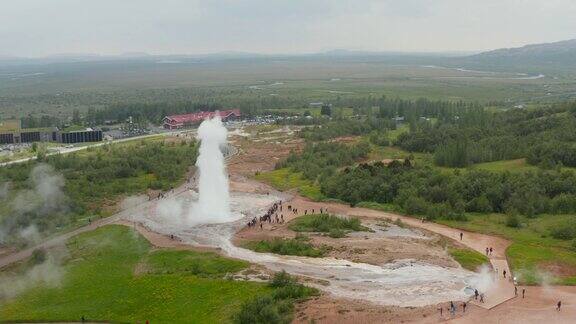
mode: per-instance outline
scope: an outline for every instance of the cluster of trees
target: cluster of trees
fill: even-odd
[[[386,131],[396,129],[396,123],[390,119],[375,118],[363,119],[350,119],[344,119],[332,121],[319,125],[302,129],[299,134],[303,138],[314,141],[321,141],[344,136],[356,136],[360,135],[373,134],[375,139],[380,135],[385,134]]]
[[[215,103],[202,103],[188,101],[190,102],[168,103],[144,103],[122,104],[115,104],[99,110],[93,108],[89,108],[84,119],[87,124],[94,125],[102,124],[106,121],[122,122],[131,117],[135,120],[142,120],[154,123],[159,124],[165,116],[169,115],[190,113],[202,110],[205,111],[213,111],[224,107]]]
[[[373,103],[372,107],[378,107],[378,116],[382,118],[404,117],[407,122],[415,122],[421,117],[437,118],[440,120],[449,120],[456,114],[473,109],[476,110],[480,109],[480,104],[461,101],[452,101],[440,100],[434,101],[424,98],[420,98],[416,100],[406,100],[397,98],[393,99],[382,96]]]
[[[105,120],[122,121],[131,116],[135,118],[142,118],[147,121],[157,123],[166,115],[194,112],[201,110],[211,110],[237,108],[241,110],[244,115],[250,116],[272,112],[282,114],[282,110],[288,108],[301,108],[305,110],[308,106],[309,100],[303,97],[265,96],[245,96],[240,93],[236,96],[231,96],[236,90],[230,90],[226,93],[221,93],[217,91],[199,90],[198,94],[191,99],[165,99],[158,102],[158,98],[164,98],[164,93],[158,97],[147,101],[142,98],[120,103],[111,103],[102,108],[97,109],[91,106],[86,113],[85,120],[89,125],[102,124]],[[326,104],[322,110],[322,114],[327,116],[338,117],[339,107],[349,107],[354,108],[354,115],[364,115],[375,118],[388,119],[399,116],[405,117],[409,122],[415,122],[422,116],[442,118],[451,116],[454,112],[474,107],[478,105],[459,101],[433,101],[423,98],[416,100],[406,100],[394,98],[366,96],[368,97],[339,98],[334,99],[326,98],[326,102],[333,102],[335,109]]]
[[[319,295],[318,289],[305,286],[297,282],[298,281],[284,271],[275,273],[268,285],[271,292],[268,294],[262,294],[247,302],[241,306],[240,312],[233,317],[233,322],[237,324],[272,323],[292,323],[295,303],[299,301],[303,301],[313,296]]]
[[[6,207],[0,209],[0,227],[17,236],[19,230],[33,224],[42,233],[48,233],[68,225],[79,219],[87,217],[96,217],[105,216],[107,212],[101,208],[114,203],[120,196],[138,193],[150,189],[168,189],[181,181],[189,166],[194,164],[197,154],[197,148],[194,142],[180,144],[159,142],[127,143],[88,149],[88,152],[43,157],[40,161],[17,164],[0,168],[0,184],[10,183],[11,193],[0,198],[2,205]],[[63,190],[67,198],[65,207],[57,210],[66,212],[61,218],[55,215],[44,215],[44,211],[37,208],[28,208],[22,213],[14,213],[20,194],[34,189],[30,180],[33,169],[41,163],[51,166],[55,173],[62,176],[64,183]]]
[[[362,201],[393,204],[409,214],[424,215],[429,218],[463,219],[464,212],[523,214],[529,217],[544,213],[564,214],[576,212],[576,174],[568,171],[546,170],[524,173],[496,173],[485,171],[456,172],[448,174],[432,167],[415,167],[408,163],[392,163],[388,165],[378,162],[374,164],[362,164],[356,167],[349,167],[324,179],[321,185],[321,190],[326,196],[342,200],[354,205]]]
[[[527,162],[534,165],[538,165],[546,168],[550,168],[558,166],[563,166],[576,167],[576,143],[572,142],[549,141],[545,142],[539,143],[531,147],[528,151]]]
[[[475,163],[528,157],[528,163],[550,166],[561,165],[576,166],[576,149],[573,144],[576,140],[576,103],[565,103],[542,109],[516,109],[505,111],[493,112],[482,109],[472,108],[445,114],[435,122],[423,121],[414,124],[410,132],[402,134],[397,139],[395,144],[408,151],[433,153],[436,164],[441,166],[462,167]]]
[[[276,169],[281,168],[288,167],[297,172],[301,172],[305,178],[312,180],[325,178],[335,173],[339,167],[353,164],[358,160],[367,157],[370,150],[369,144],[364,142],[348,145],[332,142],[322,142],[318,143],[308,143],[300,154],[293,152],[287,158],[276,165]]]
[[[48,115],[41,115],[40,117],[30,114],[20,119],[22,128],[32,128],[49,127],[60,126],[62,123],[62,121],[56,117]]]

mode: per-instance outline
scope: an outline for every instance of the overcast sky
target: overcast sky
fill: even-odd
[[[152,54],[194,54],[227,51],[270,53],[303,53],[345,48],[349,49],[381,51],[475,51],[576,38],[576,0],[303,0],[0,0],[0,55],[23,56],[41,56],[63,53],[119,54],[129,52],[146,52]]]

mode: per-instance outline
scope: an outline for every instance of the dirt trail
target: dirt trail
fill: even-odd
[[[451,318],[444,306],[443,316],[433,308],[385,308],[363,305],[357,305],[348,300],[335,300],[325,296],[320,300],[314,300],[299,306],[299,315],[295,322],[306,322],[313,318],[318,323],[363,323],[404,322],[404,321],[433,323],[450,321],[456,323],[574,323],[576,316],[576,287],[519,287],[519,292],[526,288],[526,298],[518,297],[514,298],[513,284],[509,280],[498,279],[498,290],[487,293],[487,301],[490,305],[501,299],[508,301],[495,307],[470,305],[464,315],[460,307],[455,318]],[[504,253],[510,242],[502,238],[459,230],[438,224],[427,222],[423,223],[417,219],[390,213],[361,208],[352,208],[345,205],[333,203],[317,203],[297,196],[289,203],[301,210],[327,208],[330,213],[362,217],[398,219],[411,226],[437,233],[461,243],[483,254],[486,247],[492,247],[494,251],[490,258],[493,267],[499,269],[499,279],[504,268],[510,273]],[[0,260],[0,268],[28,258],[36,248],[47,248],[64,242],[72,236],[112,223],[134,226],[132,222],[123,221],[122,218],[137,211],[152,208],[158,201],[150,201],[132,209],[126,210],[108,218],[100,220],[71,232],[61,235],[29,249],[2,256]],[[233,158],[229,169],[233,179],[235,175],[252,175],[255,170],[269,169],[274,161],[268,158],[249,161],[260,156],[269,156],[270,151],[265,150],[265,154],[257,154],[253,151],[237,155]],[[135,228],[157,248],[196,249],[163,235],[155,233],[141,226]],[[253,186],[239,183],[231,186],[238,191],[243,191]],[[560,313],[553,308],[558,300],[562,300],[563,306]],[[185,185],[176,190],[175,196],[186,190]],[[265,191],[267,186],[260,184],[256,191]],[[258,168],[253,168],[255,163],[259,163]],[[371,311],[370,316],[363,309]],[[464,234],[460,242],[460,233]],[[401,315],[409,312],[408,316]]]
[[[63,234],[54,237],[32,247],[13,253],[1,256],[0,259],[0,269],[14,263],[22,261],[30,257],[35,249],[48,249],[60,245],[65,244],[67,240],[79,234],[94,230],[102,226],[103,226],[115,223],[123,219],[129,219],[132,214],[148,210],[156,205],[158,201],[157,199],[151,199],[153,200],[145,201],[137,206],[125,209],[109,217],[92,221],[92,222],[84,226]],[[174,192],[170,193],[166,193],[166,197],[170,197],[177,196],[188,190],[189,183],[184,183],[179,187],[174,189]]]
[[[342,215],[375,218],[384,218],[390,220],[400,219],[404,223],[410,226],[427,230],[451,239],[479,252],[485,254],[486,247],[492,247],[494,252],[490,256],[490,261],[493,268],[498,271],[497,278],[493,286],[489,291],[485,292],[485,303],[476,303],[481,307],[490,309],[507,300],[514,297],[514,284],[510,279],[510,270],[505,255],[506,248],[512,243],[502,238],[471,232],[463,231],[440,224],[429,222],[422,222],[421,220],[406,216],[363,208],[358,208],[336,203],[314,202],[299,196],[295,196],[293,200],[289,203],[297,208],[301,214],[306,210],[310,212],[313,208],[317,211],[321,208],[328,208],[329,213]],[[502,273],[505,269],[507,273],[507,279],[504,279]],[[462,240],[459,239],[462,232]]]
[[[503,279],[502,270],[506,269],[508,274],[510,273],[505,255],[506,248],[512,243],[508,240],[498,237],[460,230],[436,223],[426,222],[410,217],[385,212],[362,208],[355,208],[336,203],[313,202],[300,196],[295,196],[289,204],[296,207],[300,211],[323,208],[328,208],[329,213],[351,216],[376,218],[399,219],[407,225],[437,233],[460,243],[485,255],[485,247],[492,247],[494,251],[490,257],[493,268],[498,269],[499,275],[494,288],[486,293],[486,303],[480,304],[472,301],[467,309],[467,313],[463,317],[461,305],[456,317],[452,318],[445,307],[442,318],[439,312],[430,315],[430,310],[421,314],[429,316],[418,319],[412,315],[409,321],[424,322],[439,322],[450,321],[456,323],[541,323],[550,320],[554,323],[576,323],[576,287],[564,286],[538,287],[518,287],[519,297],[514,296],[514,284],[509,280]],[[318,323],[355,323],[357,318],[344,315],[341,308],[328,307],[325,314],[311,307],[319,316]],[[376,323],[382,321],[368,315],[363,323]],[[558,312],[554,308],[559,299],[563,304],[562,311]],[[522,289],[526,289],[526,299],[521,298]],[[464,233],[461,241],[459,233]]]

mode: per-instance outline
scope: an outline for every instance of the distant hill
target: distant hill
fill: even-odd
[[[525,69],[535,71],[551,70],[558,71],[576,70],[576,39],[550,43],[536,44],[515,48],[507,48],[494,50],[480,53],[463,58],[459,61],[469,66],[480,67],[489,67],[509,69]]]

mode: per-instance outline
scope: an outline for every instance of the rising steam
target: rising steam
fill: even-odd
[[[225,163],[223,154],[221,148],[227,145],[227,131],[222,122],[218,114],[212,119],[208,119],[202,122],[198,129],[198,138],[200,142],[199,156],[196,163],[199,174],[199,182],[198,187],[199,193],[198,202],[193,205],[189,217],[189,222],[193,224],[220,223],[232,221],[236,219],[231,214],[229,205],[230,201],[228,177],[225,168]]]
[[[42,240],[44,230],[57,227],[65,221],[68,208],[68,199],[64,193],[65,179],[50,166],[45,164],[40,164],[32,169],[29,178],[28,189],[23,189],[10,191],[10,184],[0,184],[0,201],[8,207],[9,217],[0,218],[0,244],[22,244],[26,246],[33,246]],[[29,289],[41,285],[49,287],[55,287],[59,285],[64,275],[64,270],[61,265],[67,253],[66,247],[62,245],[55,248],[37,250],[32,257],[33,264],[25,271],[20,273],[8,273],[0,274],[0,300],[7,298],[12,298]]]

